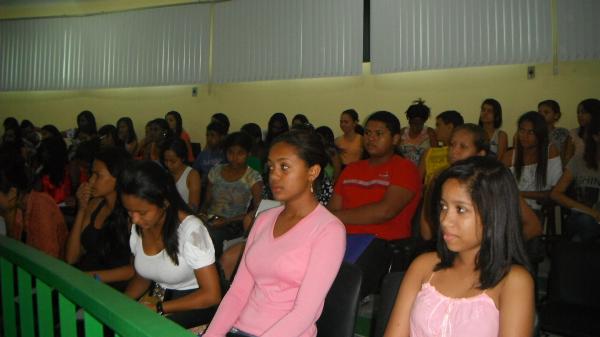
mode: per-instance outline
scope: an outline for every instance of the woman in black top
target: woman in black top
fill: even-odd
[[[78,208],[75,222],[69,236],[66,248],[66,261],[102,281],[120,290],[124,290],[128,280],[133,276],[133,270],[128,243],[130,227],[127,213],[121,203],[116,190],[116,182],[119,175],[129,162],[130,156],[124,148],[106,147],[96,154],[93,162],[91,175],[88,182],[81,184],[77,192]]]

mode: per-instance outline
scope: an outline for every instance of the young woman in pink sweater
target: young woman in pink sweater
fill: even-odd
[[[315,322],[320,316],[326,295],[337,274],[344,255],[346,238],[343,224],[315,199],[314,190],[328,160],[319,136],[313,132],[294,130],[277,137],[271,145],[268,158],[269,180],[274,197],[285,205],[264,212],[257,218],[249,235],[244,254],[235,278],[204,337],[243,336],[290,336],[313,337],[317,334]]]

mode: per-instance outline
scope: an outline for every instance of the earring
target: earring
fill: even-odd
[[[314,193],[313,187],[312,183],[310,187],[310,192],[313,193]]]

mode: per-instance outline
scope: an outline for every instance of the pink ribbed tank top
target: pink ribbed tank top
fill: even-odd
[[[429,281],[423,284],[416,298],[411,310],[410,321],[410,337],[455,337],[464,336],[497,337],[499,330],[499,312],[493,300],[484,292],[476,296],[465,298],[450,298],[440,293],[430,284],[433,273]]]

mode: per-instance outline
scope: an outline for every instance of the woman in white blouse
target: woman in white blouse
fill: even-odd
[[[507,151],[503,157],[503,163],[510,168],[517,181],[521,194],[543,223],[542,207],[549,199],[549,193],[562,174],[562,164],[559,151],[553,144],[549,143],[548,130],[544,117],[535,111],[531,111],[524,114],[519,118],[517,135],[514,149]]]
[[[164,298],[156,303],[144,303],[149,308],[187,328],[208,323],[214,314],[215,307],[220,302],[221,294],[218,273],[215,265],[214,248],[206,229],[200,220],[193,215],[176,190],[173,178],[156,163],[147,161],[135,163],[124,171],[119,180],[119,185],[122,201],[133,223],[131,232],[130,245],[134,258],[135,275],[124,292],[129,296],[136,299],[142,296],[148,289],[153,281],[165,289]]]

